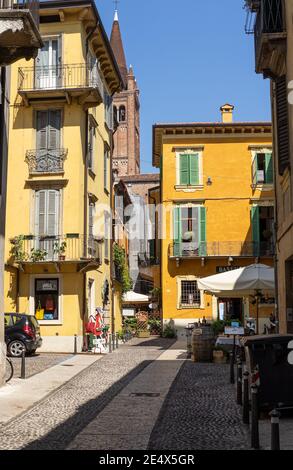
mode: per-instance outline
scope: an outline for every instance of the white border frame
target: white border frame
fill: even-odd
[[[179,275],[181,276],[176,276],[177,290],[177,310],[183,311],[186,310],[201,310],[205,309],[205,302],[204,291],[200,289],[200,306],[198,307],[192,306],[188,307],[184,307],[184,308],[180,307],[181,287],[181,281],[198,281],[200,278],[196,276],[192,275]]]
[[[198,149],[194,147],[190,148],[186,148],[182,149],[178,148],[175,149],[176,167],[176,180],[175,189],[180,190],[196,190],[203,189],[203,184],[204,186],[203,179],[203,147],[198,147]],[[180,155],[182,155],[183,154],[198,154],[199,158],[199,184],[197,185],[181,185],[180,182]]]
[[[30,277],[30,289],[29,306],[30,314],[35,316],[35,280],[44,278],[45,279],[58,279],[59,281],[58,309],[59,313],[59,319],[51,321],[49,320],[38,320],[39,324],[47,326],[54,325],[63,325],[63,275],[59,274],[35,274],[37,275],[32,274]]]
[[[251,148],[251,176],[251,186],[256,189],[267,190],[272,190],[273,188],[273,182],[271,183],[258,183],[254,184],[253,179],[253,163],[255,158],[257,154],[264,154],[271,153],[273,159],[273,149],[267,146],[256,148],[255,148]],[[273,171],[275,171],[274,168]]]

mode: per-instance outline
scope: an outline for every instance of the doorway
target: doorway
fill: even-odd
[[[218,317],[220,320],[229,321],[240,321],[241,324],[243,324],[243,302],[242,298],[219,298],[218,305]]]
[[[40,50],[36,60],[36,67],[35,84],[36,88],[41,89],[55,89],[59,85],[60,67],[60,47],[58,38],[52,38],[48,39],[43,39],[44,47]]]

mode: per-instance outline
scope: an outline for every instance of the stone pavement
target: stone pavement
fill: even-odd
[[[88,449],[95,450],[146,450],[152,430],[168,392],[186,358],[185,342],[176,342],[170,349],[164,352],[129,383],[99,414],[75,439],[68,448],[72,450],[84,450]]]
[[[167,349],[171,346],[174,341],[165,339],[145,340],[134,339],[111,354],[107,355],[86,369],[50,395],[24,413],[8,423],[0,425],[0,449],[66,449],[74,439],[117,395],[149,365]],[[42,375],[39,374],[27,380],[32,380]],[[71,368],[63,367],[63,373]]]
[[[234,387],[229,384],[229,366],[225,365],[194,363],[186,361],[171,388],[168,396],[163,406],[159,417],[152,433],[148,447],[151,450],[228,450],[249,449],[248,428],[242,424],[240,409],[236,404]]]
[[[134,339],[111,354],[103,357],[24,413],[7,423],[0,425],[0,449],[72,449],[85,450],[89,449],[122,450],[147,449],[154,450],[249,449],[248,428],[242,424],[240,410],[235,401],[235,389],[229,383],[229,365],[195,364],[185,358],[184,343],[165,339]],[[37,374],[31,380],[43,374]],[[71,368],[62,367],[64,371]]]
[[[26,376],[27,378],[39,373],[64,361],[72,357],[72,354],[61,354],[37,353],[32,356],[26,356]],[[21,369],[21,358],[10,358],[12,361],[14,369],[14,379],[20,377]]]
[[[99,360],[103,356],[93,355],[76,355],[48,369],[25,380],[19,379],[13,379],[5,386],[0,389],[0,424],[6,423],[20,414],[24,412],[41,400],[68,382],[75,376],[95,362]]]

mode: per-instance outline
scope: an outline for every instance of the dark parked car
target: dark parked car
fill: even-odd
[[[17,313],[5,313],[5,343],[6,341],[8,355],[15,357],[21,357],[23,348],[25,348],[27,354],[34,354],[37,348],[42,345],[42,339],[40,335],[40,328],[37,319],[33,316]]]

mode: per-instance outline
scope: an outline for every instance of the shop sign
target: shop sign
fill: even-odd
[[[217,266],[216,268],[216,272],[218,273],[222,273],[235,270],[241,268],[241,266]]]
[[[37,291],[47,291],[45,292],[52,291],[57,291],[58,289],[58,280],[37,280],[37,283],[36,288],[37,286]]]
[[[225,327],[225,334],[228,335],[244,335],[244,328],[242,327]]]

